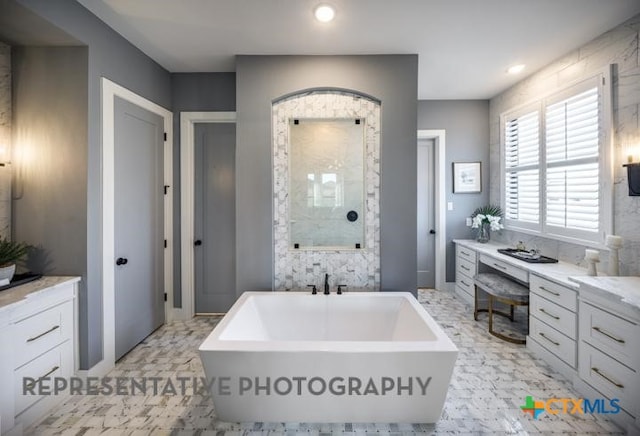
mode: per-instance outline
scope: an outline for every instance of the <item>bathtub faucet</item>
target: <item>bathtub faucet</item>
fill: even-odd
[[[330,288],[328,283],[328,279],[329,275],[328,273],[325,274],[324,291],[324,295],[329,295],[330,293]]]

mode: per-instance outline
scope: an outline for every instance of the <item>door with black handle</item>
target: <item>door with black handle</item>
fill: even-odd
[[[119,359],[164,323],[164,230],[163,121],[161,117],[122,99],[116,98],[114,111],[115,119],[115,169],[117,176],[114,181],[115,255],[115,358]]]
[[[195,141],[194,146],[194,215],[194,296],[196,313],[219,313],[228,311],[236,299],[235,284],[235,123],[196,123],[194,130]]]

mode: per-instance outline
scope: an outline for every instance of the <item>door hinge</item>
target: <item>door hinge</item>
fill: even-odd
[[[167,248],[167,241],[168,240],[164,239],[164,248]]]
[[[164,300],[166,303],[167,299],[167,293],[164,293]]]
[[[163,136],[165,143],[167,140],[167,134],[168,133],[164,132]]]
[[[168,189],[171,186],[169,185],[164,185],[164,195],[167,195]]]

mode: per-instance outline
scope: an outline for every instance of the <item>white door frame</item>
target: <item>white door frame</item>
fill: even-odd
[[[181,277],[182,307],[181,311],[175,310],[176,316],[184,320],[192,318],[195,312],[194,248],[193,243],[194,239],[195,191],[194,175],[195,171],[194,161],[195,157],[195,140],[194,136],[195,124],[200,123],[236,123],[236,112],[180,112],[180,132],[181,210]]]
[[[446,206],[445,177],[446,171],[445,148],[446,144],[445,140],[446,134],[445,130],[440,129],[436,130],[417,130],[417,139],[430,139],[434,140],[435,173],[434,177],[435,181],[435,203],[434,207],[435,221],[436,237],[435,246],[435,288],[438,290],[448,290],[448,286],[446,282]]]
[[[168,243],[164,253],[164,286],[167,298],[165,305],[165,323],[172,320],[173,282],[173,250],[172,246],[173,212],[173,197],[171,188],[173,184],[172,137],[173,113],[168,110],[103,77],[101,80],[102,96],[102,244],[103,338],[103,360],[91,370],[91,374],[105,374],[115,366],[115,218],[114,210],[115,204],[115,123],[114,104],[116,96],[126,100],[163,118],[164,131],[167,137],[164,143],[164,184],[169,187],[164,198],[164,237]]]

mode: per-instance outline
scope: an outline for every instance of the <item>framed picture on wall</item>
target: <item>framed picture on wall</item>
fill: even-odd
[[[481,162],[453,162],[453,193],[481,193]]]

